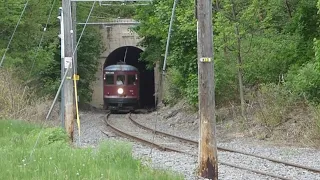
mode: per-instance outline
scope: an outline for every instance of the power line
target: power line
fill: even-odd
[[[0,63],[0,67],[1,67],[5,58],[5,56],[9,48],[13,38],[18,26],[19,25],[23,15],[28,4],[29,0],[26,1],[28,2],[26,2],[23,10],[20,15],[19,19],[16,25],[13,33],[10,39],[5,51],[3,55]]]
[[[85,24],[83,28],[77,43],[75,48],[74,49],[72,56],[73,58],[74,56],[74,55],[76,51],[80,41],[82,37],[87,24],[88,24],[89,19],[93,10],[94,6],[96,2],[95,0],[94,2],[89,13]]]
[[[30,78],[32,71],[33,70],[36,58],[38,55],[39,50],[41,46],[44,36],[45,33],[47,29],[47,27],[49,23],[51,16],[54,6],[56,0],[53,0],[49,14],[47,20],[45,27],[43,30],[43,31],[38,47],[36,51],[36,54],[34,59],[32,65],[30,72],[29,77]]]

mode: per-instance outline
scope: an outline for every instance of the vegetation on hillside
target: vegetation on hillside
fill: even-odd
[[[216,103],[218,107],[228,106],[245,102],[245,120],[258,119],[262,125],[273,129],[288,121],[288,116],[298,109],[308,109],[308,114],[314,114],[309,122],[313,125],[312,132],[320,132],[320,121],[318,117],[320,98],[320,61],[319,18],[320,1],[315,0],[303,1],[294,0],[290,1],[264,0],[213,0],[214,50],[215,85]],[[30,0],[6,55],[0,74],[4,79],[0,83],[0,117],[19,118],[23,112],[30,112],[25,105],[35,104],[34,97],[44,97],[48,95],[52,98],[60,83],[60,41],[58,37],[60,26],[57,16],[61,0],[56,1],[42,44],[38,47],[46,22],[53,1],[39,0],[41,1]],[[171,39],[167,64],[168,70],[167,76],[168,84],[165,101],[173,103],[185,97],[192,106],[197,107],[198,95],[196,24],[194,8],[194,0],[178,1]],[[127,18],[133,17],[142,23],[134,29],[143,39],[141,43],[145,48],[141,58],[145,60],[152,66],[158,61],[162,62],[164,54],[173,0],[154,0],[150,6],[124,6],[120,4],[116,6],[100,6],[97,2],[89,22],[99,21],[106,21],[116,17]],[[90,102],[92,91],[90,84],[94,79],[94,75],[97,69],[97,61],[100,54],[103,49],[98,26],[87,26],[78,49],[79,94],[81,103]],[[0,5],[0,58],[4,53],[24,5],[25,0],[7,0]],[[85,22],[93,2],[78,2],[77,7],[77,22]],[[77,31],[78,39],[84,25],[77,25]],[[309,116],[305,115],[300,121],[307,122]],[[239,88],[239,81],[243,81],[243,86]],[[244,96],[240,98],[240,91],[244,92]]]
[[[319,36],[320,32],[318,11],[320,1],[316,0],[303,1],[251,0],[214,0],[213,5],[214,62],[216,103],[219,108],[231,104],[240,104],[240,100],[243,99],[247,115],[246,119],[258,119],[269,131],[288,121],[293,112],[298,109],[309,109],[300,120],[312,123],[312,130],[306,129],[320,135],[319,116],[313,116],[309,122],[307,114],[311,112],[318,112],[320,100],[320,78],[319,59],[320,45]],[[198,102],[197,52],[195,8],[195,1],[191,0],[178,1],[176,10],[167,65],[168,69],[167,78],[169,85],[165,101],[174,103],[183,97],[187,99],[189,103],[196,107]],[[166,42],[172,7],[174,0],[154,0],[151,5],[137,8],[135,19],[142,22],[135,30],[143,39],[142,45],[146,47],[142,54],[142,58],[153,64],[158,61],[162,63]],[[243,82],[243,86],[239,88],[239,81]],[[244,92],[244,96],[240,97],[240,91]]]
[[[213,7],[214,39],[214,48],[216,91],[218,104],[228,101],[238,100],[238,70],[241,69],[245,87],[249,88],[268,83],[277,83],[284,82],[289,89],[299,95],[305,95],[310,101],[319,102],[320,95],[317,94],[320,84],[313,76],[320,75],[316,65],[314,38],[318,38],[320,29],[318,25],[320,18],[317,13],[317,0],[303,1],[271,1],[243,0],[237,1],[229,0],[214,1]],[[196,104],[198,99],[193,95],[197,88],[197,69],[196,21],[194,17],[194,1],[188,0],[178,2],[173,29],[168,62],[168,67],[176,78],[175,85],[181,87],[178,94],[187,96],[191,103]],[[134,30],[144,39],[142,45],[147,46],[142,59],[146,59],[151,63],[162,60],[166,41],[173,0],[156,1],[150,6],[138,8],[136,18],[142,24]],[[301,80],[308,76],[312,76],[306,79],[307,83]]]
[[[42,0],[38,1],[30,0],[18,26],[5,57],[3,67],[12,69],[18,82],[26,86],[36,92],[37,96],[54,96],[59,86],[61,73],[60,40],[58,36],[60,33],[60,23],[58,18],[58,8],[63,5],[61,0],[52,1]],[[99,27],[87,25],[78,48],[78,74],[80,75],[79,88],[80,103],[85,103],[90,102],[92,93],[91,82],[95,80],[95,74],[97,70],[98,59],[103,49]],[[0,57],[2,58],[26,2],[23,0],[8,0],[0,3]],[[109,6],[101,6],[96,2],[91,16],[89,22],[106,21],[116,17],[126,18],[131,16],[134,11],[132,7],[119,6],[115,7]],[[79,2],[77,5],[77,21],[84,23],[86,20],[92,6],[93,2]],[[52,11],[45,33],[43,33],[51,7],[53,2],[55,2]],[[77,36],[78,40],[84,26],[82,25],[77,25]],[[44,35],[42,42],[41,39],[42,35]]]
[[[168,179],[173,180],[183,179],[182,176],[160,170],[153,170],[143,165],[141,161],[132,158],[131,153],[131,145],[113,141],[103,142],[97,149],[89,148],[84,148],[76,149],[69,146],[68,142],[68,138],[64,131],[60,128],[44,128],[38,141],[36,141],[41,130],[40,125],[35,125],[21,121],[14,121],[0,120],[0,141],[1,145],[0,154],[1,158],[0,171],[0,179],[91,179],[107,179],[111,180],[128,179],[151,179],[164,180]],[[38,142],[37,146],[34,148],[35,142]]]

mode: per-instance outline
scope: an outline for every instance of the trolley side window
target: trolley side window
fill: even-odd
[[[124,85],[125,79],[125,75],[117,75],[117,79],[116,84],[119,85]]]
[[[105,74],[105,81],[107,85],[113,85],[114,83],[114,75],[112,74]]]
[[[136,79],[136,76],[134,75],[128,75],[128,85],[133,85],[137,84],[135,83]]]

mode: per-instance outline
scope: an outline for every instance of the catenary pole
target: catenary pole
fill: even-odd
[[[212,0],[196,0],[197,34],[197,40],[198,62],[198,69],[199,107],[200,125],[199,129],[200,133],[199,146],[199,176],[206,178],[216,180],[218,179],[218,167],[216,139],[216,133],[215,106],[214,76],[213,45],[213,38],[212,15]]]
[[[64,67],[64,56],[65,58],[64,49],[65,51],[64,44],[64,25],[63,18],[64,20],[62,7],[60,7],[60,16],[59,14],[60,22],[60,26],[61,30],[60,34],[61,50],[61,78],[62,80],[65,74]],[[60,111],[61,125],[63,129],[65,127],[64,122],[65,124],[65,115],[64,110],[65,112],[64,99],[64,88],[62,83],[61,94]]]
[[[171,35],[172,27],[175,14],[176,5],[178,1],[179,0],[174,0],[174,3],[172,9],[171,17],[169,27],[167,38],[166,46],[165,55],[163,63],[162,76],[160,78],[160,89],[159,87],[160,92],[158,92],[159,100],[160,104],[163,101],[164,97],[164,84],[165,80],[166,64],[169,48],[170,39]]]
[[[73,141],[74,123],[74,100],[73,87],[72,76],[73,72],[74,64],[72,64],[72,53],[73,55],[72,42],[73,40],[71,10],[71,1],[69,0],[62,0],[63,16],[64,16],[63,20],[64,24],[64,44],[65,52],[64,50],[65,55],[64,62],[64,71],[66,71],[67,66],[68,68],[69,63],[71,63],[70,71],[67,72],[67,78],[65,82],[64,83],[64,95],[65,117],[65,125],[66,131],[71,141]]]

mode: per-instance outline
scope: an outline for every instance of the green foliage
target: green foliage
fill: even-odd
[[[181,99],[183,96],[183,87],[182,87],[184,84],[180,82],[183,82],[183,77],[180,73],[180,72],[174,69],[169,69],[167,73],[165,86],[165,92],[168,92],[166,93],[165,94],[164,101],[170,104],[174,104],[177,103],[178,99]]]
[[[185,93],[188,100],[191,105],[196,106],[198,105],[198,76],[194,74],[190,74],[186,81],[187,81],[188,88],[185,89]]]
[[[66,132],[59,128],[44,128],[33,153],[30,158],[30,154],[42,128],[22,121],[14,121],[0,120],[0,141],[1,145],[0,154],[1,158],[0,171],[1,169],[0,179],[90,179],[108,179],[112,180],[127,179],[147,179],[166,180],[183,179],[182,177],[173,173],[160,170],[154,170],[142,165],[141,161],[134,159],[131,155],[132,149],[130,145],[121,142],[109,141],[103,142],[97,149],[87,148],[73,148],[68,145]]]
[[[275,32],[268,32],[263,35],[253,38],[249,41],[243,42],[250,45],[247,46],[251,46],[250,53],[247,53],[243,56],[245,60],[244,67],[244,79],[247,85],[253,85],[261,83],[275,83],[279,82],[279,77],[286,74],[291,65],[295,64],[298,60],[295,51],[298,45],[297,42],[300,39],[294,35],[290,35],[282,34]]]
[[[44,34],[42,44],[38,47],[48,16],[52,1],[47,1],[43,0],[37,1],[31,0],[28,5],[15,34],[4,62],[5,67],[9,67],[17,69],[15,74],[25,84],[37,90],[38,95],[48,96],[46,95],[54,96],[60,84],[61,69],[60,46],[60,42],[58,36],[60,29],[60,24],[56,16],[56,11],[60,5],[61,1],[56,1],[47,29]],[[80,76],[80,80],[78,84],[79,95],[81,98],[81,103],[89,102],[91,99],[92,89],[90,85],[94,80],[96,69],[97,71],[98,58],[102,49],[101,37],[97,28],[87,26],[83,36],[78,47],[78,73]],[[25,1],[14,1],[8,0],[6,5],[0,7],[0,30],[0,55],[2,56],[15,26],[18,21],[21,11],[24,6]],[[92,3],[78,3],[77,8],[77,18],[78,22],[85,22],[90,10]],[[95,21],[101,16],[106,14],[101,6],[96,3],[95,9],[90,20]],[[83,26],[77,25],[77,34],[79,39]],[[116,12],[115,8],[110,14]]]
[[[293,68],[288,72],[286,82],[287,87],[294,93],[303,98],[305,98],[310,101],[318,103],[320,102],[320,72],[318,67],[316,65],[318,64],[314,63],[311,62],[306,64],[302,67],[297,67]]]
[[[101,36],[99,33],[98,28],[91,27],[87,27],[83,35],[79,44],[77,54],[78,66],[77,68],[80,79],[78,82],[78,94],[81,98],[81,103],[91,102],[91,96],[93,91],[91,85],[91,84],[95,79],[95,74],[97,70],[99,57],[102,50],[102,45]],[[49,93],[54,96],[60,84],[61,65],[60,50],[56,49],[55,59],[48,65],[46,70],[41,73],[39,80],[42,84],[44,88],[41,91],[45,94]],[[77,30],[78,40],[81,33],[82,29],[78,28]]]
[[[307,95],[309,99],[318,100],[317,88],[318,69],[314,63],[313,38],[319,37],[319,17],[317,13],[316,0],[306,1],[278,1],[256,0],[244,1],[221,0],[213,4],[214,10],[213,18],[214,28],[214,50],[216,94],[216,103],[221,104],[238,99],[237,62],[237,57],[240,53],[242,64],[244,84],[248,88],[265,83],[278,83],[282,77],[286,77],[287,87],[290,91]],[[183,94],[191,104],[197,105],[197,60],[196,23],[194,17],[194,1],[189,1],[178,2],[171,39],[167,64],[168,69],[173,68],[176,76],[167,77],[174,88],[180,88],[180,91],[170,91],[175,94]],[[138,8],[135,18],[142,23],[134,29],[144,39],[142,43],[146,48],[142,58],[152,64],[158,61],[162,62],[164,52],[173,0],[153,1],[151,5]],[[234,30],[239,27],[240,44],[238,41],[238,37]],[[175,98],[174,94],[169,98]]]

